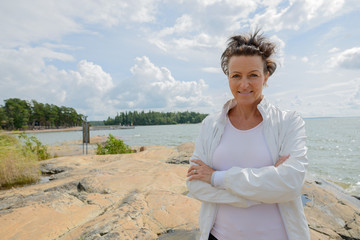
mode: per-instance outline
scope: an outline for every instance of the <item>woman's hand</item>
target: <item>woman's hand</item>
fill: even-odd
[[[277,167],[286,161],[290,156],[290,154],[286,156],[281,156],[279,160],[275,163],[275,167]]]
[[[197,180],[198,180],[211,184],[211,177],[214,171],[213,169],[200,160],[198,159],[194,159],[190,161],[199,165],[191,165],[187,173],[187,177],[189,177],[188,181]]]

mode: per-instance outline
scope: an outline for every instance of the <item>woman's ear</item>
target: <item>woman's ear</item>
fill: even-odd
[[[265,76],[263,86],[266,87],[268,86],[267,82],[270,75],[268,71]]]

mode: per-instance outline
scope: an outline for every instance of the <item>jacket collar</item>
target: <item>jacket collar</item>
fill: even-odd
[[[264,121],[268,121],[267,120],[269,117],[269,112],[268,110],[270,106],[270,104],[265,96],[263,96],[263,98],[259,104],[258,103],[257,108],[262,116]],[[234,98],[229,100],[224,104],[220,117],[220,119],[224,124],[226,121],[228,112],[234,107],[238,104]]]

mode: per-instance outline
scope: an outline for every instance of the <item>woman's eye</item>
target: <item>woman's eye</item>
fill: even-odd
[[[231,77],[233,78],[237,78],[241,77],[237,74],[236,74]]]
[[[252,74],[251,73],[250,77],[254,78],[259,76],[256,74]]]

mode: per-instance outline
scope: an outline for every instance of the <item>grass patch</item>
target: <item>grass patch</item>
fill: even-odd
[[[22,146],[18,138],[6,134],[0,133],[0,188],[4,188],[15,185],[21,185],[35,182],[39,180],[41,174],[38,160],[38,156],[27,147],[26,146]]]

